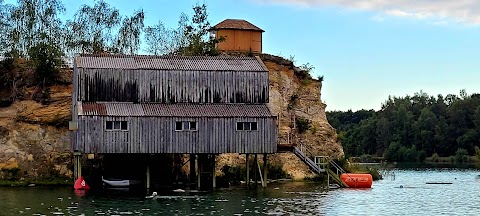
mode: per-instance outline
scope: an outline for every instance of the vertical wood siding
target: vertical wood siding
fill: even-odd
[[[74,89],[79,93],[75,96],[77,101],[85,101],[89,102],[102,101],[137,102],[183,103],[268,103],[269,87],[268,72],[236,71],[180,71],[158,70],[93,69],[77,68],[76,78],[79,84]]]
[[[277,149],[277,136],[276,125],[274,117],[270,118],[191,118],[169,117],[119,117],[97,116],[79,116],[79,127],[77,139],[75,143],[74,150],[86,153],[275,153]],[[105,131],[105,121],[128,121],[128,131]],[[175,121],[198,121],[198,131],[175,131]],[[258,126],[258,131],[236,131],[236,123],[237,121],[250,122],[257,122]]]
[[[250,51],[256,53],[262,53],[262,32],[258,31],[246,30],[222,29],[219,29],[216,33],[216,38],[225,37],[225,41],[218,43],[218,49],[222,51],[248,52]]]

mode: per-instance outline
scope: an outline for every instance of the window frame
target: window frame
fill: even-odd
[[[252,121],[237,121],[236,124],[236,131],[245,132],[247,132],[258,131],[258,122]],[[252,125],[255,125],[255,129],[253,129]],[[241,124],[241,129],[239,129],[239,127]],[[246,129],[247,128],[249,129]]]
[[[194,132],[198,131],[198,127],[199,125],[197,121],[175,121],[175,131],[178,132]],[[179,124],[181,125],[181,129],[179,130],[177,126],[179,126]],[[193,126],[195,127],[192,127]],[[187,127],[189,128],[186,128]],[[195,129],[192,129],[193,128]]]
[[[129,131],[129,125],[128,121],[111,120],[107,120],[106,122],[105,120],[105,131],[112,132],[117,132],[122,131],[126,132]],[[111,127],[111,128],[108,127],[109,123]],[[116,126],[118,123],[118,128],[116,128]],[[124,127],[122,126],[125,126],[125,129],[123,129]]]

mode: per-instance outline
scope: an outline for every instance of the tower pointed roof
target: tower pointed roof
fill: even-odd
[[[256,26],[245,20],[239,19],[225,19],[225,20],[212,27],[212,29],[216,30],[221,29],[235,29],[248,30],[259,31],[263,32],[265,31]]]

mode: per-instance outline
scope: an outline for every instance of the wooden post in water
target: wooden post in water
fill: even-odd
[[[74,157],[74,174],[75,182],[81,175],[82,177],[82,153],[80,152],[75,152],[73,153]]]
[[[267,154],[264,154],[263,159],[263,183],[262,185],[265,189],[267,186]]]
[[[201,158],[202,158],[199,154],[197,157],[197,174],[198,172],[197,179],[197,187],[199,191],[201,188],[201,183],[202,167],[202,163],[201,165],[202,161]]]
[[[328,171],[327,174],[327,190],[331,189],[329,187],[330,183],[329,185],[330,179],[330,175]]]
[[[191,188],[195,186],[196,170],[196,155],[194,154],[190,154],[190,178],[189,176],[190,186]]]
[[[146,172],[146,189],[149,190],[150,188],[150,167],[148,162],[147,161]]]
[[[215,172],[216,168],[216,156],[217,155],[213,154],[213,159],[212,157],[213,161],[212,174],[212,182],[213,180],[212,184],[214,190],[216,187],[216,176]]]
[[[246,184],[247,188],[249,188],[250,180],[249,165],[249,155],[247,152],[246,157]]]
[[[258,175],[256,171],[255,170],[257,168],[258,164],[258,154],[254,154],[254,169],[255,167],[254,171],[254,185],[255,189],[257,188],[258,184],[258,177],[257,177]]]

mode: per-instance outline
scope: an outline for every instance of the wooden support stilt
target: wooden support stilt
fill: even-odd
[[[212,174],[212,182],[213,180],[212,184],[214,190],[216,187],[216,176],[215,172],[216,168],[216,156],[217,155],[213,154],[213,159],[212,157],[213,161]]]
[[[257,164],[256,162],[257,165],[260,178],[262,186],[263,188],[264,186],[264,181],[262,173],[262,170],[260,166],[260,162],[259,164],[257,160]]]
[[[258,165],[258,154],[254,154],[254,187],[257,188],[258,184],[258,175],[256,171],[255,172],[255,167],[259,166]]]
[[[78,152],[75,152],[73,153],[74,157],[74,176],[75,180],[82,176],[82,153]]]
[[[196,179],[196,155],[194,154],[190,154],[190,161],[189,159],[190,167],[190,175],[189,179],[190,183],[190,187],[194,187]]]
[[[330,188],[329,185],[330,187],[330,182],[329,184],[330,180],[330,175],[327,171],[327,190],[331,189]]]
[[[250,182],[249,164],[249,156],[251,155],[247,154],[246,155],[246,185],[248,189]]]
[[[149,190],[150,188],[150,166],[147,162],[146,171],[146,189]]]
[[[198,172],[197,179],[197,187],[200,191],[201,187],[201,182],[202,168],[201,159],[200,161],[201,156],[199,154],[197,157],[197,174]]]
[[[264,184],[262,185],[265,189],[267,186],[267,154],[264,154],[263,159],[263,176]]]

